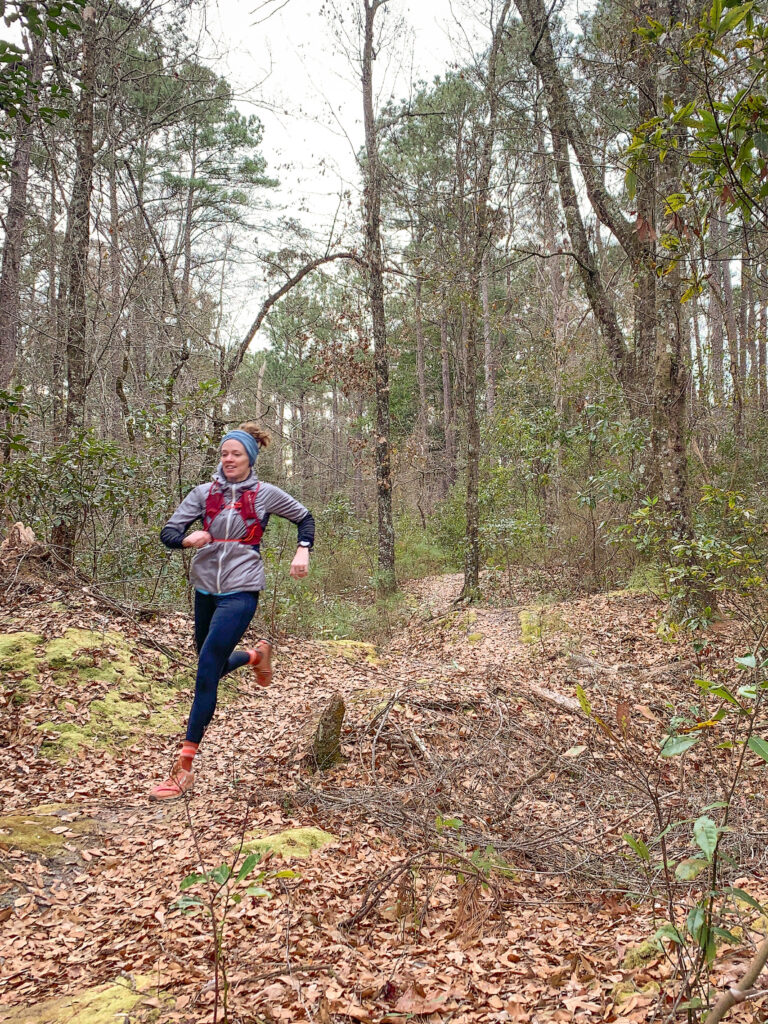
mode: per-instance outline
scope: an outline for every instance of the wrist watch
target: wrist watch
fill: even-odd
[[[309,549],[311,545],[309,541],[305,540],[302,540],[298,542],[298,547]]]

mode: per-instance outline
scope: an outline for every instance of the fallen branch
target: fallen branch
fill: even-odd
[[[435,870],[446,871],[476,880],[486,885],[490,884],[490,879],[480,871],[470,859],[450,849],[437,847],[427,847],[379,875],[366,889],[361,906],[353,916],[340,923],[339,927],[347,931],[361,922],[379,903],[388,889],[406,872],[414,865],[430,855],[436,855],[442,858],[450,858],[449,862],[444,861],[439,865],[421,864],[421,870]]]
[[[711,1011],[707,1014],[704,1024],[718,1024],[733,1006],[764,993],[755,991],[754,986],[768,959],[768,937],[760,945],[743,978],[738,984],[730,986],[720,997]]]

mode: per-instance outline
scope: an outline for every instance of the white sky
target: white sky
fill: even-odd
[[[351,66],[334,31],[338,24],[327,4],[315,0],[208,0],[206,15],[207,49],[215,58],[214,67],[229,79],[237,91],[242,112],[256,112],[265,126],[263,150],[270,173],[281,181],[281,189],[271,200],[315,229],[329,225],[336,211],[339,192],[347,187],[357,192],[359,183],[354,153],[363,143],[362,100],[358,67]],[[377,15],[377,24],[384,25],[385,41],[374,67],[374,85],[381,103],[393,95],[397,99],[407,96],[412,81],[427,80],[444,72],[456,55],[451,35],[460,41],[465,28],[456,22],[449,0],[391,0]],[[343,16],[342,29],[355,42],[354,10],[363,5],[357,0],[335,0]],[[452,9],[462,18],[458,6]]]

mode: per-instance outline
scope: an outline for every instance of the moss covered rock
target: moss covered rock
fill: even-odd
[[[376,668],[385,663],[379,656],[375,646],[370,643],[347,640],[321,641],[322,646],[334,657],[341,657],[351,664],[366,663]]]
[[[660,991],[660,985],[656,982],[650,981],[638,987],[632,981],[623,981],[615,983],[611,991],[611,997],[614,1003],[618,1006],[625,1004],[635,995],[641,995],[653,997],[659,995]]]
[[[40,661],[36,652],[43,642],[41,635],[22,631],[14,633],[0,634],[0,674],[11,687],[21,690],[33,691],[39,689],[38,676]]]
[[[254,852],[263,855],[270,851],[280,855],[286,859],[298,858],[305,859],[315,852],[337,841],[337,837],[316,827],[303,827],[299,828],[288,829],[276,834],[260,836],[253,835],[247,838],[243,846],[243,850],[248,853]]]
[[[118,631],[99,632],[73,627],[45,645],[41,637],[30,632],[0,635],[0,669],[24,675],[21,683],[12,684],[31,691],[40,688],[37,679],[40,672],[50,673],[56,685],[71,687],[71,699],[59,700],[59,713],[37,726],[45,735],[41,752],[60,760],[66,760],[82,746],[112,749],[134,741],[141,733],[174,734],[180,726],[183,712],[168,710],[169,698],[176,690],[167,683],[168,661],[161,653],[146,652],[143,664],[136,658],[130,641]],[[76,713],[72,711],[72,701],[81,704]],[[186,677],[177,682],[185,686]],[[89,691],[94,699],[87,701]]]
[[[640,944],[629,948],[626,953],[621,965],[624,970],[633,970],[646,967],[658,960],[662,953],[662,950],[658,941],[654,939],[648,939]]]
[[[535,607],[522,609],[519,614],[519,618],[521,630],[521,639],[527,643],[534,643],[542,640],[556,633],[562,632],[567,628],[561,613],[558,609],[544,606]]]
[[[115,631],[98,632],[71,627],[60,637],[50,641],[45,650],[45,659],[53,671],[56,680],[74,676],[79,683],[95,680],[110,683],[119,683],[131,680],[139,690],[148,688],[149,683],[140,667],[133,661],[131,648],[123,635]],[[158,667],[165,668],[168,661],[158,652],[157,657]]]
[[[65,805],[50,804],[33,807],[29,811],[0,817],[0,844],[9,848],[17,849],[37,856],[52,857],[61,851],[65,844],[77,843],[78,838],[93,833],[98,827],[98,823],[92,819],[82,818],[71,821],[64,820],[63,816],[69,816],[73,809]]]
[[[155,991],[152,977],[146,976],[94,987],[75,994],[53,998],[34,1005],[26,1004],[17,1008],[4,1008],[0,1013],[0,1019],[6,1024],[114,1024],[118,1021],[122,1024],[139,1019],[138,1014],[142,1001]]]

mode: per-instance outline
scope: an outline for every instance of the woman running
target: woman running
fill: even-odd
[[[298,524],[298,546],[289,571],[294,579],[307,576],[310,550],[314,540],[314,521],[310,512],[289,494],[257,478],[255,467],[259,449],[268,445],[271,437],[250,421],[225,434],[220,445],[220,462],[212,481],[195,487],[183,500],[161,532],[161,541],[169,548],[195,547],[190,577],[195,590],[195,640],[198,656],[195,694],[184,741],[169,778],[149,791],[151,801],[176,800],[194,786],[193,762],[204,733],[214,714],[220,678],[243,665],[252,665],[258,685],[269,686],[272,676],[270,642],[261,639],[253,650],[235,650],[257,610],[259,592],[265,588],[265,572],[259,544],[272,513]],[[186,532],[196,520],[202,520],[202,529]]]

